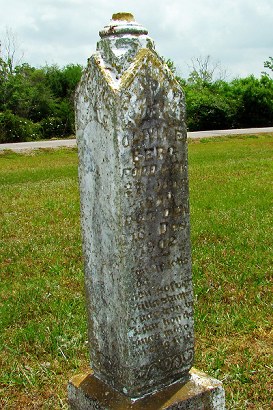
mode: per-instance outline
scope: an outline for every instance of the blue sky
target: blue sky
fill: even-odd
[[[114,0],[8,0],[0,0],[1,11],[0,20],[0,38],[5,40],[5,29],[9,28],[16,34],[18,41],[18,49],[24,50],[24,61],[36,66],[55,63],[61,66],[71,63],[79,63],[85,65],[87,58],[95,51],[99,30],[108,23],[113,13],[124,11],[133,13],[137,21],[142,24],[149,30],[149,34],[155,41],[157,50],[161,55],[174,61],[180,75],[187,76],[192,58],[210,56],[213,63],[219,62],[230,78],[252,74],[259,76],[263,68],[263,63],[269,56],[273,56],[273,0],[169,0],[137,0]]]

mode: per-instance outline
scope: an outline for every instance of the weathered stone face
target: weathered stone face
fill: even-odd
[[[170,72],[153,49],[153,44],[142,28],[128,18],[124,20],[117,19],[104,30],[95,55],[91,57],[76,96],[76,118],[79,153],[79,171],[87,301],[91,365],[95,375],[118,390],[131,397],[139,397],[168,385],[177,380],[187,380],[193,359],[193,324],[191,264],[190,252],[186,130],[184,122],[185,110],[183,93]]]

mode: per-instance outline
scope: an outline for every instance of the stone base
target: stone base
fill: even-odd
[[[69,408],[72,410],[169,410],[225,410],[225,399],[224,390],[220,381],[209,377],[205,374],[193,368],[190,372],[190,379],[186,384],[176,383],[157,392],[134,401],[110,387],[98,379],[91,373],[82,375],[78,375],[72,378],[68,385],[68,396]]]

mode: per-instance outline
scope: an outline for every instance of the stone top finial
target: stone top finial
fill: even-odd
[[[116,13],[112,15],[112,20],[119,20],[126,21],[130,22],[135,21],[134,17],[131,13],[123,12],[118,12],[120,13]]]
[[[112,36],[133,35],[139,36],[140,35],[147,35],[149,31],[141,25],[135,21],[134,17],[131,13],[123,12],[118,12],[120,13],[113,14],[110,23],[102,29],[99,33],[100,37],[103,38]]]

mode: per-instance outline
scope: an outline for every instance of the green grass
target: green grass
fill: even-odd
[[[79,203],[77,181],[77,151],[72,150],[41,151],[26,155],[7,153],[0,156],[1,210],[1,268],[0,325],[3,330],[0,337],[1,361],[1,403],[4,408],[11,409],[37,408],[50,409],[65,408],[65,387],[67,379],[78,369],[88,365],[86,342],[86,329],[81,252],[81,242],[79,222]]]
[[[192,142],[189,147],[192,244],[193,267],[195,292],[196,365],[224,381],[229,409],[270,409],[272,405],[272,373],[273,343],[272,320],[272,244],[273,232],[272,225],[273,186],[273,136],[252,136],[246,137],[209,139]]]
[[[1,231],[0,244],[0,294],[0,409],[66,409],[66,383],[72,375],[87,370],[89,361],[86,340],[86,320],[84,300],[77,172],[77,153],[75,149],[39,150],[28,154],[1,153],[0,158]],[[273,135],[207,139],[189,142],[192,246],[195,297],[196,367],[222,380],[226,391],[228,409],[271,409],[272,359],[272,226]]]

